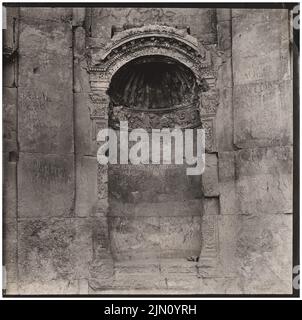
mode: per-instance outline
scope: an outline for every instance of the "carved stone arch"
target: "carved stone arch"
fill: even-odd
[[[89,68],[90,78],[92,107],[90,108],[91,118],[93,121],[93,140],[97,131],[98,124],[103,123],[107,118],[109,103],[110,100],[107,93],[112,78],[118,70],[135,59],[146,56],[164,56],[176,60],[191,70],[195,76],[196,82],[200,87],[199,94],[199,102],[201,102],[201,92],[210,91],[203,99],[203,103],[199,103],[201,121],[204,125],[207,137],[206,146],[208,151],[212,151],[216,148],[213,134],[214,128],[214,118],[216,110],[213,111],[213,96],[212,92],[215,85],[215,73],[213,69],[210,50],[198,42],[197,39],[188,34],[183,30],[179,30],[172,27],[156,25],[149,25],[143,27],[133,28],[119,32],[110,41],[105,48],[97,50],[91,55],[91,63]]]
[[[102,52],[97,52],[93,58],[94,64],[90,67],[90,71],[99,75],[100,79],[110,82],[112,76],[120,67],[138,57],[148,55],[161,55],[171,57],[177,60],[181,63],[185,65],[193,71],[198,81],[201,81],[207,77],[211,68],[211,61],[210,52],[203,47],[195,38],[175,28],[164,26],[151,25],[139,28],[134,28],[123,31],[114,36],[111,41]]]

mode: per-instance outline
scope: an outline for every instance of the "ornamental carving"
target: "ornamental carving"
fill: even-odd
[[[129,129],[143,128],[147,130],[155,129],[170,128],[193,128],[200,127],[201,123],[198,111],[193,104],[185,107],[177,107],[172,109],[162,110],[152,110],[147,111],[143,110],[135,110],[125,107],[121,106],[117,106],[110,109],[109,122],[110,127],[118,129],[120,121],[128,121]]]

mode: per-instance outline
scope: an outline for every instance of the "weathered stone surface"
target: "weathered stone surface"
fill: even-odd
[[[76,152],[79,155],[87,155],[96,156],[98,148],[94,140],[92,119],[91,121],[90,116],[89,107],[92,108],[91,103],[92,105],[90,98],[88,94],[82,93],[74,93],[74,99],[75,121],[75,135],[74,140]]]
[[[77,157],[76,162],[76,203],[75,212],[76,216],[86,217],[92,215],[96,208],[97,194],[97,159],[93,157]]]
[[[9,63],[7,63],[3,64],[3,87],[7,87],[14,88],[17,86],[17,76],[16,67],[15,63],[11,62]]]
[[[235,153],[234,151],[230,151],[228,152],[219,152],[219,160],[218,165],[219,165],[218,169],[219,175],[219,182],[225,182],[234,181],[235,179]]]
[[[18,295],[19,293],[18,287],[18,283],[16,282],[14,283],[7,283],[6,285],[5,294],[8,295]]]
[[[279,10],[250,10],[238,10],[233,14],[233,21],[232,26],[233,35],[232,39],[233,43],[233,63],[234,85],[257,81],[272,81],[282,79],[288,72],[281,68],[280,43],[282,34],[281,29],[282,24],[288,24],[287,19],[282,18]]]
[[[219,201],[219,199],[217,198],[206,198],[203,200],[204,204],[204,214],[207,215],[216,215],[220,214]]]
[[[20,275],[20,279],[24,292],[37,293],[43,293],[48,292],[61,293],[63,289],[75,293],[74,288],[68,289],[68,282],[72,284],[76,279],[88,277],[89,262],[92,260],[91,221],[86,219],[49,219],[45,220],[37,219],[31,219],[29,220],[21,220],[18,225],[18,264]],[[53,287],[57,283],[57,290]]]
[[[17,45],[18,38],[19,16],[19,12],[18,8],[7,8],[5,9],[6,17],[6,24],[3,28],[3,42],[4,48],[7,48],[16,49]]]
[[[161,257],[166,258],[185,258],[191,256],[198,256],[200,252],[201,248],[201,217],[196,216],[194,217],[161,217],[159,223],[160,221],[160,230],[159,241],[160,247]]]
[[[91,264],[90,269],[89,287],[95,290],[100,289],[107,289],[112,287],[114,279],[114,264],[112,259],[110,258],[105,258],[95,261]]]
[[[36,154],[30,154],[20,153],[18,168],[18,213],[19,217],[68,217],[74,215],[74,161],[73,156],[50,155]]]
[[[57,22],[67,22],[67,24],[70,20],[71,22],[73,9],[71,8],[64,8],[56,7],[58,8],[32,7],[31,8],[21,7],[20,10],[20,17],[24,20],[42,20],[43,24],[45,21],[52,22],[50,21]]]
[[[4,86],[3,91],[3,140],[4,144],[3,146],[4,152],[16,151],[17,149],[17,92],[17,88],[5,88]]]
[[[234,87],[234,142],[237,147],[242,148],[262,147],[267,146],[288,145],[292,144],[293,135],[292,114],[292,94],[290,89],[291,85],[291,81],[283,82],[261,82],[245,85],[238,85]]]
[[[160,226],[158,217],[144,217],[140,218],[124,217],[112,217],[108,219],[110,233],[111,245],[113,256],[116,260],[126,260],[135,258],[146,259],[158,258],[160,255]]]
[[[237,288],[234,293],[256,294],[258,292],[269,294],[290,294],[292,290],[292,286],[291,282],[292,276],[292,215],[280,215],[276,216],[269,214],[263,216],[250,216],[228,215],[220,216],[218,221],[219,231],[220,263],[221,277],[237,278]]]
[[[226,278],[221,277],[218,277],[214,278],[210,278],[202,279],[201,290],[200,292],[204,294],[221,294],[225,295],[232,294],[243,294],[243,291],[241,287],[240,279],[235,277],[235,278],[226,277]]]
[[[276,147],[274,148],[263,148],[249,149],[238,151],[236,155],[236,173],[237,177],[236,186],[236,190],[238,198],[238,205],[242,214],[251,214],[284,213],[292,213],[292,207],[292,147]]]
[[[18,100],[19,114],[18,118],[19,122],[19,135],[20,147],[22,151],[30,151],[48,153],[68,153],[73,151],[73,123],[72,80],[72,36],[71,27],[66,24],[58,23],[52,23],[28,18],[21,21],[20,28],[19,57],[19,85]]]
[[[4,154],[3,159],[3,179],[3,217],[5,218],[5,222],[16,218],[17,214],[17,167],[16,162],[9,162],[9,155]]]
[[[233,132],[233,117],[232,88],[223,87],[220,91],[219,99],[220,99],[216,117],[216,133],[217,147],[219,152],[224,151],[228,151],[233,150],[233,141],[234,137]],[[222,68],[221,75],[225,67],[227,72],[230,67],[229,62],[225,62],[229,65],[223,65]],[[224,76],[220,79],[221,83],[227,84],[225,83],[229,80],[224,80]]]
[[[242,217],[242,225],[237,235],[236,254],[238,265],[238,271],[241,278],[244,293],[254,294],[258,292],[265,294],[292,294],[292,215],[274,215],[268,214],[265,216],[261,216]]]
[[[218,174],[218,167],[217,158],[216,154],[206,154],[205,161],[205,170],[203,174],[202,175],[202,187],[204,196],[209,197],[215,196],[219,195]]]
[[[74,75],[73,92],[90,92],[89,78],[87,70],[88,70],[88,65],[87,60],[85,55],[86,53],[86,30],[82,27],[77,27],[74,32],[74,51],[73,49],[74,56],[74,60],[73,64],[74,68]]]
[[[217,8],[216,10],[217,18],[217,22],[228,21],[230,21],[232,18],[232,9],[226,8]]]
[[[45,281],[41,280],[37,282],[20,282],[18,288],[18,294],[23,295],[68,295],[79,294],[78,280],[53,280]]]
[[[18,105],[19,109],[18,124],[18,138],[20,145],[20,150],[24,152],[55,153],[71,153],[73,150],[73,124],[72,101],[71,96],[62,91],[51,90],[47,92],[33,89],[29,89],[19,88],[19,100]]]
[[[17,255],[17,220],[9,220],[6,216],[3,226],[3,230],[4,230],[3,234],[4,246],[3,266],[5,266],[5,282],[7,286],[13,283],[17,283],[18,281]]]
[[[87,295],[89,292],[89,284],[87,279],[79,279],[78,285],[79,289],[78,293],[81,295]]]
[[[238,231],[240,230],[241,224],[242,219],[240,215],[232,214],[224,214],[217,217],[218,219],[219,249],[219,269],[220,277],[233,277],[238,277],[238,267],[239,263],[238,258],[236,255],[237,237]]]
[[[220,214],[234,214],[239,213],[237,202],[237,197],[235,183],[236,176],[235,175],[235,152],[229,151],[231,152],[223,152],[219,153],[219,187],[220,195],[219,199],[220,203]]]
[[[133,192],[139,192],[139,198],[143,201],[149,202],[176,201],[198,199],[200,199],[202,195],[200,176],[187,176],[186,171],[183,165],[153,165],[111,165],[108,170],[109,182],[109,188],[112,198],[116,198],[125,202],[132,202],[133,198]],[[210,175],[211,169],[210,167],[208,170],[208,175]]]
[[[92,36],[97,37],[102,36],[105,44],[106,38],[110,38],[110,30],[112,25],[119,27],[126,25],[134,25],[138,26],[152,24],[163,24],[175,27],[186,28],[186,26],[190,26],[191,34],[200,40],[206,43],[214,43],[217,37],[215,28],[216,16],[216,9],[181,8],[152,8],[151,10],[147,8],[93,8],[91,13],[92,25]]]
[[[136,203],[126,203],[118,201],[110,201],[110,209],[109,216],[130,216],[134,217],[151,216],[167,217],[168,216],[176,217],[177,216],[181,217],[190,216],[196,216],[200,217],[203,211],[202,204],[202,200],[196,200],[176,201],[176,199],[173,201],[169,201],[166,199],[161,202],[149,202],[139,201]]]
[[[21,21],[20,26],[19,57],[19,86],[23,87],[38,88],[42,91],[46,91],[50,94],[56,91],[65,91],[65,95],[72,94],[72,68],[72,31],[70,25],[59,23],[48,23],[29,19]]]
[[[201,282],[197,277],[197,275],[184,275],[180,278],[178,274],[176,277],[174,277],[170,275],[165,278],[165,281],[166,279],[168,289],[191,290],[195,292],[195,290],[200,291]]]
[[[72,22],[73,26],[83,26],[84,24],[86,12],[86,8],[73,8],[72,11]]]
[[[218,38],[218,46],[220,50],[222,50],[229,55],[232,48],[232,38],[231,36],[232,24],[230,20],[225,20],[227,21],[220,21],[218,24],[218,28],[217,32]]]

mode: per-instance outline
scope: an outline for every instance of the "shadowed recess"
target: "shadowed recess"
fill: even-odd
[[[158,109],[171,108],[182,105],[186,105],[192,103],[194,99],[195,85],[195,77],[190,69],[173,59],[161,56],[148,56],[136,59],[128,63],[124,66],[114,75],[108,92],[113,105],[124,106],[135,109]]]

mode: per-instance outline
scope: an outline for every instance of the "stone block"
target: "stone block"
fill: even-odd
[[[217,21],[219,22],[226,21],[230,21],[232,18],[232,9],[226,8],[218,8],[216,9]]]
[[[18,118],[20,147],[22,151],[30,151],[48,153],[69,153],[73,152],[73,108],[72,85],[72,36],[71,27],[66,24],[51,22],[46,23],[42,20],[28,19],[23,19],[20,26],[19,59],[19,81],[18,100],[19,114]]]
[[[218,168],[217,155],[215,154],[206,154],[205,161],[205,170],[202,176],[202,187],[204,196],[209,197],[218,196],[219,194],[218,173]]]
[[[258,215],[270,213],[292,213],[292,190],[293,186],[292,177],[292,147],[276,147],[274,148],[265,148],[247,149],[236,152],[236,174],[237,175],[236,188],[239,209],[242,214],[258,214]]]
[[[190,176],[186,175],[186,171],[183,165],[112,165],[108,167],[109,186],[109,190],[111,190],[111,197],[124,202],[132,202],[133,198],[131,193],[139,191],[141,201],[154,202],[171,201],[171,197],[173,196],[173,201],[179,201],[196,199],[200,199],[202,197],[200,176]]]
[[[6,19],[6,26],[3,30],[3,47],[13,49],[13,50],[17,48],[18,30],[19,25],[18,12],[12,12],[7,9],[6,10],[6,14],[7,12]]]
[[[74,189],[75,185],[74,180],[74,160],[72,155],[56,155],[30,154],[20,153],[18,168],[18,213],[20,218],[39,217],[69,217],[74,215]]]
[[[6,288],[5,289],[3,288],[5,291],[4,296],[7,295],[18,295],[19,293],[18,287],[18,283],[10,283],[10,282],[6,284]]]
[[[261,82],[245,85],[238,85],[234,87],[234,142],[237,147],[242,148],[249,148],[292,144],[293,139],[292,106],[292,96],[291,89],[292,85],[291,81],[285,81],[281,82]]]
[[[158,217],[116,217],[110,217],[108,220],[111,243],[111,248],[114,259],[118,261],[121,260],[127,260],[136,258],[143,259],[159,258],[160,252],[160,226]]]
[[[3,87],[16,88],[17,86],[17,69],[16,65],[13,61],[9,61],[11,62],[3,63]]]
[[[219,174],[219,182],[223,182],[234,181],[235,179],[235,152],[231,151],[227,152],[219,152],[219,160],[218,164],[219,166],[218,170]]]
[[[18,93],[19,97],[18,136],[21,151],[45,153],[53,154],[54,153],[68,154],[73,152],[73,115],[72,96],[63,91],[52,90],[47,92],[40,90],[19,88]]]
[[[6,152],[17,151],[17,94],[17,88],[8,88],[4,87],[3,90],[3,138],[4,146],[3,151]]]
[[[88,94],[84,93],[74,93],[74,101],[75,123],[75,128],[74,133],[75,135],[74,140],[76,153],[79,155],[86,155],[97,156],[97,146],[93,139],[93,124],[90,118],[90,112],[89,108],[91,105],[91,100]]]
[[[213,294],[215,295],[220,294],[224,295],[233,294],[243,294],[243,289],[242,291],[241,285],[240,278],[217,277],[215,278],[210,278],[202,279],[201,291],[199,292],[202,294],[207,294],[205,295]]]
[[[109,216],[118,216],[122,217],[126,216],[139,217],[148,217],[146,216],[155,217],[169,217],[167,216],[175,217],[194,216],[201,217],[203,210],[203,205],[201,200],[172,201],[152,202],[148,202],[140,201],[137,203],[126,203],[119,201],[113,200],[109,200],[110,209]]]
[[[4,243],[3,250],[4,248],[3,257],[3,264],[5,267],[5,274],[6,278],[5,281],[7,285],[18,282],[18,277],[17,254],[17,220],[11,220],[5,219],[3,226],[3,237]]]
[[[237,235],[241,227],[242,218],[240,215],[230,214],[225,214],[217,217],[218,221],[219,245],[219,263],[218,268],[220,277],[237,277],[238,267],[239,261],[236,255],[237,243],[238,240]]]
[[[201,286],[201,281],[202,280],[198,279],[197,275],[182,275],[180,278],[179,275],[175,276],[170,275],[166,277],[166,280],[168,289],[172,289],[187,290],[191,292],[194,291],[194,292],[198,291],[199,293]]]
[[[83,25],[85,21],[86,12],[86,8],[73,8],[72,11],[73,16],[72,17],[72,22],[73,26],[83,26]]]
[[[4,161],[3,162],[3,179],[3,217],[6,221],[11,220],[16,218],[17,214],[17,167],[16,162],[8,162],[9,155],[6,154],[7,158],[3,157]]]
[[[74,77],[73,90],[75,93],[84,92],[90,92],[91,88],[89,82],[88,66],[86,56],[86,30],[82,27],[77,27],[74,32],[74,66],[73,64],[74,70]]]
[[[67,24],[44,22],[46,21],[36,21],[31,19],[26,21],[22,20],[20,26],[19,57],[19,87],[39,88],[42,91],[50,94],[54,91],[65,91],[65,95],[72,95],[72,34],[71,25]]]
[[[23,295],[74,295],[79,293],[78,280],[71,280],[73,281],[65,280],[53,280],[45,281],[41,280],[37,282],[36,281],[30,282],[20,282],[18,286],[18,294]]]
[[[219,152],[224,151],[229,151],[233,150],[233,141],[234,137],[233,130],[233,103],[232,88],[223,87],[220,91],[219,100],[219,107],[217,111],[216,118],[216,137],[218,149]],[[229,66],[222,65],[222,69],[226,68],[227,69],[223,76],[221,76],[220,83],[224,85],[229,81],[225,79],[225,75],[229,73]],[[230,64],[227,61],[226,64]]]
[[[71,8],[63,8],[57,7],[53,8],[37,7],[21,7],[20,10],[20,16],[22,20],[38,20],[43,21],[44,24],[46,22],[44,21],[53,22],[67,22],[65,23],[71,22],[73,9]]]
[[[93,215],[96,208],[97,200],[97,159],[94,157],[84,157],[77,157],[76,160],[76,203],[75,212],[76,216],[86,217]]]
[[[272,81],[282,79],[288,71],[281,68],[282,60],[279,47],[282,36],[282,25],[288,23],[287,19],[282,19],[281,10],[258,10],[236,10],[234,13],[232,27],[233,35],[232,39],[233,43],[233,65],[234,85],[258,81]]]
[[[219,187],[220,195],[219,199],[220,205],[220,214],[235,214],[239,213],[237,202],[237,197],[235,181],[236,178],[235,173],[235,152],[229,151],[231,152],[223,152],[219,153]]]
[[[219,23],[217,25],[217,32],[218,44],[219,50],[223,51],[229,55],[230,55],[232,47],[232,28],[232,24],[230,20],[225,20],[227,21],[219,21]]]
[[[219,199],[217,198],[204,198],[204,215],[216,215],[220,214],[219,201]]]
[[[236,255],[238,263],[238,274],[242,281],[242,286],[244,293],[253,294],[292,294],[292,215],[276,215],[268,214],[264,216],[256,216],[242,217],[242,224],[237,234]]]
[[[18,263],[20,283],[24,288],[24,292],[29,293],[41,294],[46,293],[62,293],[63,288],[73,294],[78,293],[74,288],[78,286],[72,283],[79,278],[84,278],[88,276],[89,264],[92,258],[92,252],[91,221],[86,219],[49,219],[45,220],[39,219],[30,219],[26,220],[20,220],[18,226]],[[56,282],[58,287],[54,288]],[[70,281],[70,288],[67,286]]]
[[[190,256],[198,256],[200,252],[201,248],[201,216],[196,216],[192,217],[160,217],[160,235],[159,239],[161,256],[163,258],[186,258]]]

